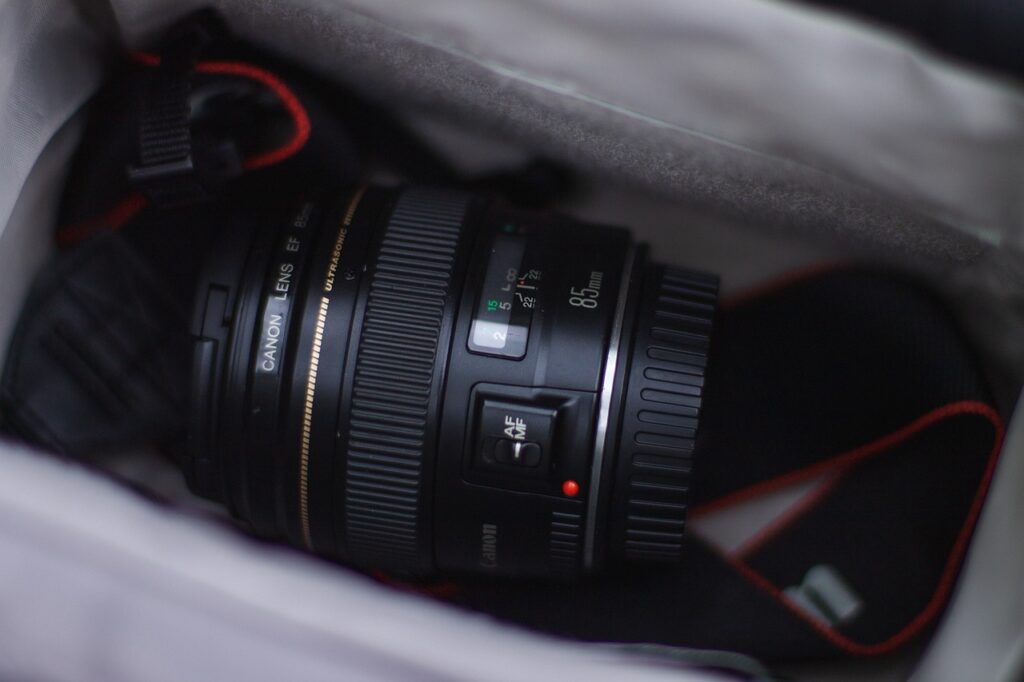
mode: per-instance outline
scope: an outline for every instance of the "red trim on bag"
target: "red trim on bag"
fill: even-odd
[[[387,586],[404,592],[408,592],[419,595],[424,595],[443,600],[452,600],[457,596],[459,589],[455,583],[447,581],[419,584],[404,582],[393,577],[380,569],[370,571],[370,575],[379,582]]]
[[[874,456],[904,442],[926,428],[949,417],[959,414],[983,414],[993,409],[987,404],[975,401],[961,401],[936,408],[899,429],[873,441],[833,457],[771,479],[764,480],[693,508],[691,513],[697,517],[801,482],[825,473],[831,470],[847,467]]]
[[[801,517],[812,510],[825,498],[830,494],[837,484],[842,480],[849,468],[837,471],[817,485],[814,489],[807,493],[798,501],[790,506],[781,514],[729,553],[733,558],[742,560],[754,553],[770,541],[774,537]]]
[[[765,281],[743,290],[722,297],[719,304],[721,308],[726,309],[736,308],[757,299],[774,294],[813,278],[849,266],[845,263],[831,260],[809,264],[796,268],[788,272],[769,278]]]
[[[294,127],[293,135],[289,140],[277,148],[248,157],[243,162],[243,168],[247,170],[255,170],[282,162],[297,153],[307,142],[311,132],[311,124],[307,112],[293,91],[278,77],[266,70],[246,63],[226,61],[201,61],[196,64],[196,71],[200,73],[223,75],[248,78],[259,82],[273,92],[282,103],[292,120]]]
[[[61,227],[55,237],[59,246],[68,246],[100,231],[116,231],[132,219],[148,205],[148,201],[141,193],[135,192],[117,204],[101,216],[82,222]]]
[[[143,65],[153,67],[158,66],[161,62],[161,57],[157,54],[140,51],[132,51],[127,54],[131,59]]]
[[[739,556],[722,551],[705,539],[700,540],[749,582],[766,593],[804,621],[831,643],[850,654],[861,656],[874,656],[892,652],[915,636],[938,614],[950,593],[989,489],[1004,439],[1005,429],[1001,416],[989,405],[975,401],[959,401],[934,410],[894,433],[828,461],[764,482],[770,484],[786,479],[787,485],[821,472],[823,468],[839,468],[836,476],[826,488],[816,490],[807,504],[800,502],[800,509],[794,514],[786,514],[785,523],[771,525],[765,537],[758,539],[754,548],[761,545],[824,498],[834,484],[851,466],[901,443],[911,436],[930,426],[953,416],[973,415],[987,419],[994,428],[994,440],[982,478],[970,508],[948,558],[934,593],[921,612],[892,637],[876,644],[861,644],[814,618],[783,594],[781,589],[751,567]],[[754,489],[759,494],[784,486],[757,484],[703,506],[704,514],[709,507],[717,509],[755,496]],[[745,548],[742,554],[747,557],[752,550]]]

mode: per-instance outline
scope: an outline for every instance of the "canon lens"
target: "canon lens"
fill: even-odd
[[[432,188],[365,189],[313,193],[286,206],[250,205],[238,210],[207,262],[196,299],[187,478],[195,491],[225,503],[258,531],[352,564],[411,574],[467,570],[516,575],[573,575],[613,561],[673,561],[680,556],[717,288],[716,277],[649,262],[647,249],[623,229],[578,222],[564,216],[520,211],[492,199]]]

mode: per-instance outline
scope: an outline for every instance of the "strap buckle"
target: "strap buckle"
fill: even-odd
[[[156,207],[165,208],[191,205],[208,200],[214,196],[217,185],[240,172],[241,165],[233,144],[211,144],[208,151],[195,144],[190,126],[190,83],[197,58],[226,31],[219,17],[211,10],[203,10],[189,17],[173,30],[160,52],[160,64],[147,68],[141,78],[138,132],[138,161],[128,167],[128,178]]]

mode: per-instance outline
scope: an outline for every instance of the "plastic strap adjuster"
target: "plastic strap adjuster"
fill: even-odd
[[[201,12],[185,20],[172,34],[161,51],[159,64],[146,68],[141,78],[138,139],[138,162],[128,168],[129,179],[156,207],[165,208],[195,204],[210,198],[213,178],[203,173],[202,158],[198,159],[190,128],[190,83],[197,58],[223,31],[223,27],[214,14]]]

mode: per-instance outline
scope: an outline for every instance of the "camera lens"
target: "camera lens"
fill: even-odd
[[[206,262],[195,305],[187,478],[194,491],[225,503],[258,532],[355,565],[413,574],[447,571],[570,576],[620,561],[670,561],[679,559],[717,289],[716,277],[649,262],[647,249],[623,229],[578,222],[560,215],[519,211],[490,198],[430,188],[362,189],[309,194],[288,206],[250,204],[235,213]]]

